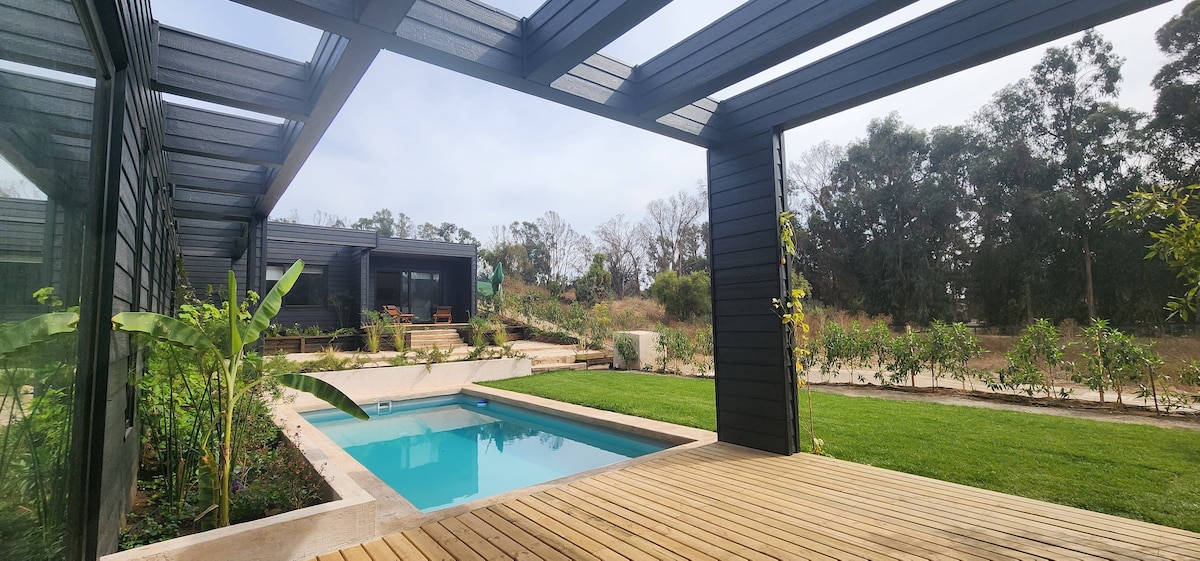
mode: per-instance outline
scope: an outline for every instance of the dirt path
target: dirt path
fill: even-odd
[[[856,397],[871,397],[894,400],[932,402],[950,405],[1025,412],[1029,413],[1162,427],[1167,428],[1200,431],[1200,415],[1169,415],[1157,416],[1153,413],[1131,408],[1119,410],[1101,404],[1078,400],[1063,400],[1048,402],[1003,394],[990,394],[941,388],[935,391],[928,387],[916,389],[814,382],[811,386],[814,391]]]

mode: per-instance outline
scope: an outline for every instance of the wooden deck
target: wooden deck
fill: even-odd
[[[1200,559],[1199,534],[812,455],[777,456],[724,444],[713,444],[512,500],[318,557],[318,561],[565,559],[751,559]]]

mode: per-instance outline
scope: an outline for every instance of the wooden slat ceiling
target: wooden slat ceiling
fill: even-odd
[[[632,66],[597,52],[664,6],[670,0],[548,0],[528,18],[517,18],[475,0],[232,0],[325,31],[310,61],[294,61],[160,24],[154,87],[160,91],[284,119],[280,124],[165,103],[163,148],[169,153],[169,180],[176,187],[175,216],[206,220],[220,236],[245,236],[246,227],[226,228],[224,222],[243,224],[267,217],[381,48],[703,147],[731,143],[765,131],[787,129],[890,94],[1165,2],[1161,0],[959,0],[730,99],[712,99],[716,92],[898,10],[915,0],[752,0],[642,64]],[[0,57],[89,76],[86,51],[75,33],[32,33],[0,28]],[[6,146],[69,136],[83,107],[76,104],[40,119],[30,139],[0,138]],[[71,4],[63,0],[6,0],[0,4],[0,20],[10,11],[24,10],[20,22],[35,14],[40,26],[55,27]],[[8,112],[5,104],[21,104],[22,99],[0,99],[0,116]],[[183,234],[180,245],[195,248],[191,234]],[[58,85],[44,84],[47,96]],[[62,36],[57,45],[45,38]]]

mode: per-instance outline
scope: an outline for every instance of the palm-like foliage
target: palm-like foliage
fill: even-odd
[[[273,380],[290,388],[310,393],[353,416],[364,420],[369,417],[360,407],[338,389],[319,379],[300,374],[279,374],[248,380],[243,374],[247,347],[256,342],[278,312],[284,295],[291,289],[304,267],[303,261],[296,261],[261,301],[248,322],[240,321],[240,307],[236,298],[237,286],[233,271],[228,272],[228,292],[230,299],[225,304],[229,323],[227,347],[220,345],[199,329],[176,318],[149,312],[122,312],[112,318],[114,329],[145,336],[195,351],[201,356],[209,354],[215,357],[217,386],[221,389],[220,407],[222,419],[219,465],[215,471],[214,504],[218,511],[218,526],[229,525],[229,503],[232,487],[231,474],[233,462],[233,417],[237,402],[256,391],[261,391],[263,382]]]

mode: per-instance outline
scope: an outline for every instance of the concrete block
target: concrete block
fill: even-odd
[[[636,357],[631,357],[628,361],[621,355],[618,344],[614,343],[613,367],[620,370],[645,370],[654,368],[659,355],[657,349],[658,333],[651,331],[621,331],[614,333],[614,342],[618,341],[622,338],[627,338],[631,341],[636,352]]]

